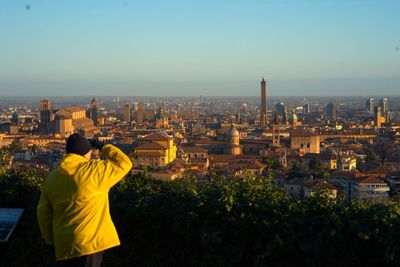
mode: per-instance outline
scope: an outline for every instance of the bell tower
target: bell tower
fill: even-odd
[[[280,126],[278,114],[275,111],[274,122],[273,120],[272,131],[272,141],[273,147],[280,147]]]

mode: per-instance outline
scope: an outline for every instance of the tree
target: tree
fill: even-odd
[[[292,165],[288,173],[288,179],[292,180],[293,179],[300,179],[304,178],[305,175],[302,169],[300,169],[296,163]]]
[[[22,149],[22,147],[20,143],[19,139],[14,139],[12,143],[8,146],[8,150],[11,152],[15,152]]]
[[[365,160],[367,163],[373,161],[375,161],[379,159],[378,155],[376,154],[372,147],[368,146],[369,147],[365,148],[365,152],[366,156]]]
[[[319,158],[320,157],[316,157],[312,159],[311,159],[309,163],[309,174],[312,175],[317,178],[323,178],[325,173],[324,169],[323,168],[322,164]]]
[[[31,147],[31,149],[32,155],[36,156],[38,151],[38,146],[35,144],[34,143]]]
[[[275,164],[275,159],[273,158],[268,158],[265,163],[267,167],[267,169],[273,169],[276,163]]]
[[[127,177],[109,191],[112,217],[118,230],[122,245],[104,253],[104,266],[302,266],[400,266],[400,251],[398,247],[400,240],[400,204],[395,203],[371,204],[373,203],[334,201],[321,194],[301,201],[289,199],[284,192],[266,177],[258,179],[214,179],[208,182],[185,179],[165,182],[148,179],[139,173]],[[0,244],[0,266],[54,266],[54,251],[43,243],[37,224],[35,212],[39,194],[39,186],[45,175],[29,171],[8,170],[0,176],[0,198],[3,205],[25,208],[23,216],[9,242]],[[296,165],[289,169],[295,174],[302,174],[301,169]],[[31,179],[34,175],[38,179]]]

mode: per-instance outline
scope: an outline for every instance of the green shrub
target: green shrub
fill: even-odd
[[[300,266],[350,266],[399,265],[400,223],[400,206],[396,204],[378,204],[351,202],[337,202],[318,196],[301,201],[289,199],[282,190],[274,185],[266,178],[239,180],[215,179],[208,183],[202,183],[189,179],[170,182],[153,181],[137,175],[125,179],[110,191],[110,199],[112,216],[120,236],[122,245],[106,252],[103,266]],[[12,178],[10,173],[0,176],[0,186],[7,185],[8,190],[1,187],[0,194],[3,203],[10,205],[21,196],[25,195],[21,202],[26,210],[9,243],[0,244],[1,258],[7,266],[51,266],[54,258],[52,249],[44,245],[39,233],[35,215],[40,179]]]

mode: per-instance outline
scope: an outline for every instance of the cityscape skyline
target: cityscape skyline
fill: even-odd
[[[3,37],[0,46],[0,95],[108,95],[111,89],[115,95],[243,95],[243,91],[254,96],[258,94],[258,80],[264,76],[271,86],[270,95],[381,95],[397,95],[400,87],[400,40],[396,39],[400,34],[397,12],[400,3],[395,1],[312,1],[253,1],[203,1],[199,3],[188,3],[181,1],[122,2],[72,1],[65,2],[41,1],[9,1],[0,4],[0,31]]]
[[[37,222],[36,209],[30,207],[37,206],[39,193],[58,166],[64,166],[65,159],[72,156],[80,163],[89,160],[88,164],[95,164],[105,156],[106,150],[92,152],[90,159],[79,158],[79,154],[68,152],[69,137],[90,138],[94,142],[125,153],[131,169],[117,190],[110,190],[110,206],[119,207],[120,215],[112,216],[118,220],[125,217],[133,202],[142,203],[134,206],[132,223],[117,223],[125,227],[133,227],[133,222],[142,221],[145,235],[137,239],[147,251],[148,236],[158,236],[159,230],[180,231],[182,235],[202,229],[197,222],[211,212],[221,211],[221,218],[227,218],[226,197],[234,199],[233,211],[224,225],[232,226],[232,222],[241,222],[235,228],[247,231],[237,239],[225,241],[227,245],[247,243],[251,235],[262,236],[260,244],[270,242],[270,229],[265,231],[269,235],[260,235],[253,229],[261,229],[256,225],[266,225],[265,218],[276,212],[283,222],[273,223],[272,233],[282,232],[279,227],[296,229],[284,236],[287,241],[294,235],[301,238],[289,246],[299,251],[310,239],[309,231],[299,235],[298,229],[306,229],[310,222],[319,222],[328,215],[335,216],[321,229],[329,235],[313,242],[317,246],[326,241],[334,248],[342,248],[350,235],[361,244],[360,231],[371,236],[372,245],[380,249],[376,253],[376,262],[384,263],[385,248],[396,246],[398,239],[387,238],[398,226],[389,224],[387,217],[397,223],[400,197],[400,97],[382,98],[342,97],[339,103],[329,98],[315,97],[284,98],[273,106],[271,97],[267,97],[266,83],[261,81],[261,94],[257,97],[191,97],[166,98],[136,97],[58,97],[51,98],[33,97],[1,97],[0,106],[0,182],[7,212],[14,207],[23,208],[26,216],[12,222],[0,218],[1,233],[0,239],[9,243],[13,251],[5,250],[3,263],[14,262],[15,248],[21,250],[18,266],[26,265],[39,252],[43,255],[50,249],[40,246],[32,252],[23,245],[29,236],[29,245],[42,243],[39,227],[30,227]],[[163,226],[149,229],[149,225],[156,225],[165,214],[177,214],[169,217],[177,218],[191,210],[197,223],[193,223],[193,216],[183,216],[185,224],[193,228],[177,227],[168,221]],[[369,252],[369,246],[356,245],[359,249],[350,251],[350,256],[361,258]],[[346,253],[330,249],[335,257],[329,265],[346,265],[347,259],[337,262]],[[31,266],[43,266],[43,262],[54,260],[48,255]],[[274,206],[251,205],[247,203],[279,203]],[[136,247],[129,237],[123,246]],[[217,225],[212,232],[221,231],[220,222],[209,225]],[[202,250],[210,245],[201,243],[195,248]],[[114,250],[110,250],[108,258],[117,258]],[[54,192],[62,196],[64,186]],[[164,250],[169,251],[172,243],[168,241]],[[238,212],[242,206],[249,210],[245,213]],[[262,121],[266,112],[268,117],[267,125]],[[294,211],[282,216],[281,210]],[[328,264],[324,256],[319,265]],[[177,266],[175,256],[170,266]],[[252,190],[244,192],[242,185]],[[161,242],[152,239],[156,247]],[[161,196],[165,205],[159,206]],[[191,239],[186,247],[193,247]],[[303,252],[297,262],[305,258]],[[153,215],[148,217],[149,206]],[[366,204],[371,210],[365,213]],[[121,261],[120,266],[128,265]],[[333,237],[331,231],[337,231]]]

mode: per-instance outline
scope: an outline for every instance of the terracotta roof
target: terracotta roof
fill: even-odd
[[[336,156],[331,153],[323,153],[319,154],[313,153],[307,153],[303,155],[302,158],[312,159],[319,158],[321,160],[329,160],[336,159]]]
[[[258,161],[249,161],[251,162],[245,161],[235,161],[228,164],[229,169],[242,170],[255,169],[260,170],[265,168],[267,166]]]
[[[217,141],[208,139],[202,139],[195,142],[196,145],[216,145],[227,144],[228,142],[221,141]]]
[[[181,168],[185,168],[186,166],[186,162],[181,159],[177,158],[173,161],[174,166]]]
[[[157,151],[152,151],[150,152],[135,152],[136,157],[137,156],[144,157],[158,157],[165,156],[164,153]]]
[[[302,130],[292,130],[290,133],[291,137],[308,137],[317,136],[316,134],[308,131]]]
[[[63,109],[59,111],[56,114],[56,118],[67,118],[71,119],[72,118],[71,113]]]
[[[334,171],[332,174],[331,172],[331,177],[333,178],[337,178],[352,179],[356,177],[358,177],[356,176],[360,174],[356,172]]]
[[[254,139],[242,139],[239,141],[243,144],[270,144],[271,142],[270,140]]]
[[[247,155],[244,154],[240,155],[221,154],[211,154],[210,156],[209,154],[209,159],[214,162],[226,162],[242,160],[246,161],[246,160],[248,161],[261,158],[261,156]]]
[[[314,181],[304,185],[307,187],[312,189],[325,190],[337,190],[337,187],[326,181]]]
[[[258,161],[253,161],[249,164],[248,164],[247,168],[250,169],[263,169],[267,166],[266,165]]]
[[[165,150],[168,148],[160,144],[156,143],[145,143],[143,144],[138,146],[134,148],[135,151],[140,150]]]
[[[81,107],[76,106],[72,106],[70,107],[64,107],[63,110],[70,112],[86,111],[85,110],[85,109]]]
[[[170,174],[172,175],[181,173],[181,170],[177,168],[172,168],[170,169],[161,169],[154,172],[150,173],[150,175],[155,174]]]
[[[383,180],[378,178],[372,177],[357,177],[359,178],[355,178],[354,181],[355,181],[362,184],[386,184]]]
[[[208,151],[200,147],[193,146],[195,147],[181,147],[181,149],[182,149],[184,153],[208,153]]]
[[[372,175],[381,174],[385,175],[395,171],[399,168],[398,164],[397,164],[393,162],[389,163],[390,162],[386,162],[384,166],[380,166],[370,171],[366,172],[366,174]]]
[[[206,158],[190,158],[188,161],[192,164],[202,164],[206,162],[207,162],[208,159]]]
[[[172,137],[164,133],[160,132],[156,132],[145,136],[141,138],[140,139],[140,140],[147,141],[168,141],[172,139]]]
[[[250,168],[247,168],[247,164],[242,162],[234,162],[230,163],[227,167],[227,170],[230,171],[235,170],[235,171],[239,170],[243,170],[248,169]]]

